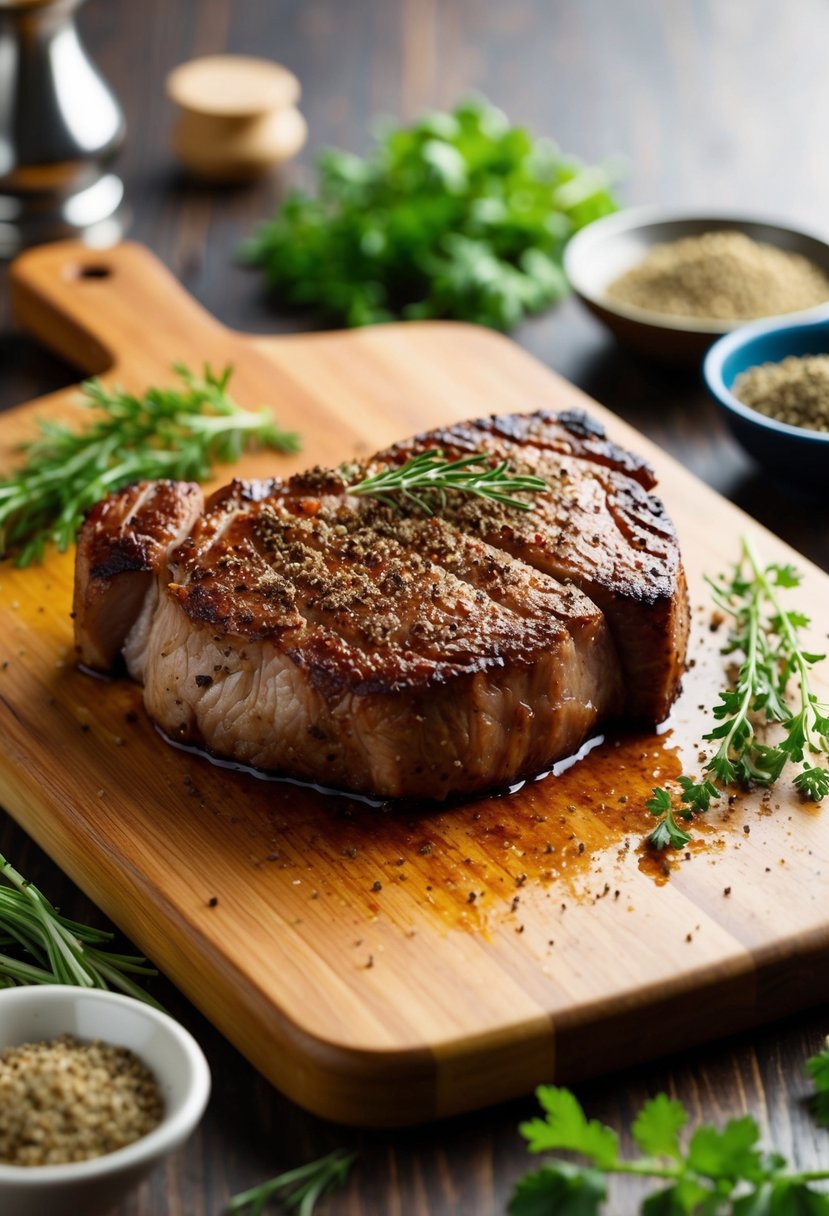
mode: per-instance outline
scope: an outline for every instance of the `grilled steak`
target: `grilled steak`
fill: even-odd
[[[287,481],[234,482],[202,505],[198,487],[170,482],[131,487],[93,508],[79,538],[75,612],[78,654],[88,666],[106,669],[120,649],[131,674],[143,683],[146,709],[167,734],[256,767],[363,793],[436,799],[506,786],[577,750],[604,720],[621,716],[657,721],[665,716],[678,690],[688,630],[687,600],[673,527],[650,490],[654,477],[638,459],[613,447],[585,416],[538,414],[476,421],[401,443],[360,466],[363,473],[438,446],[449,456],[478,451],[544,477],[551,489],[534,497],[532,512],[451,494],[439,518],[348,494],[342,472],[316,469]]]

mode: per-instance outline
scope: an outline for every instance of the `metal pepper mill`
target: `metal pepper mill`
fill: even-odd
[[[83,0],[0,0],[0,256],[11,257],[23,246],[74,235],[99,245],[114,242],[122,233],[123,182],[108,168],[123,139],[126,125],[120,105],[86,53],[76,30],[75,14]]]

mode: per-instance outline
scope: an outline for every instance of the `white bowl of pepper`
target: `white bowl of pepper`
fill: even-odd
[[[189,1137],[201,1118],[210,1093],[210,1073],[202,1051],[189,1033],[168,1015],[138,1000],[106,991],[55,985],[0,990],[0,1211],[22,1216],[101,1216]]]
[[[662,362],[696,363],[717,338],[757,319],[774,317],[791,322],[806,322],[829,311],[829,244],[819,236],[768,219],[724,213],[690,215],[654,207],[628,209],[593,222],[573,237],[565,250],[564,267],[574,291],[588,307],[628,347]]]

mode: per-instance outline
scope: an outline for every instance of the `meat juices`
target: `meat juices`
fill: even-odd
[[[451,458],[477,451],[544,478],[550,489],[531,498],[532,511],[451,493],[437,518],[401,501],[399,512],[375,500],[348,495],[342,471],[317,469],[285,481],[233,482],[203,505],[198,487],[184,483],[145,483],[122,491],[92,509],[79,537],[75,597],[76,644],[82,663],[106,671],[121,651],[131,675],[143,683],[146,710],[169,736],[258,768],[365,794],[435,799],[496,789],[537,773],[576,750],[604,722],[618,717],[654,723],[665,717],[678,692],[688,639],[688,603],[675,532],[659,500],[650,494],[654,475],[642,461],[612,445],[586,415],[537,413],[486,419],[423,434],[360,464],[350,481],[435,447]]]

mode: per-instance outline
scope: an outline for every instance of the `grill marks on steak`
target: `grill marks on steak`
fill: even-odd
[[[203,508],[204,500],[200,487],[193,482],[138,482],[96,504],[88,514],[78,542],[73,609],[76,645],[80,662],[94,670],[108,671],[118,659],[131,625],[139,615],[159,569],[163,567],[168,550],[188,532]]]
[[[450,497],[441,514],[454,525],[474,533],[558,580],[572,581],[603,611],[613,634],[625,675],[626,711],[631,717],[659,723],[666,717],[677,694],[683,668],[689,628],[689,605],[675,530],[660,500],[648,492],[656,483],[652,470],[642,460],[606,441],[603,430],[583,414],[498,416],[427,433],[393,446],[376,460],[401,462],[437,446],[451,459],[483,449],[494,457],[507,460],[519,471],[532,472],[548,481],[550,493],[534,497],[532,512],[520,513],[500,505],[459,496]]]
[[[206,510],[183,529],[194,488],[160,490],[170,509],[166,531],[153,518],[153,494],[125,491],[91,514],[79,541],[76,630],[81,653],[89,663],[87,605],[100,603],[118,581],[90,559],[111,520],[114,561],[135,538],[157,578],[141,605],[130,599],[112,636],[122,636],[129,671],[144,683],[147,711],[170,734],[251,765],[361,792],[438,798],[490,789],[536,773],[580,746],[602,720],[626,712],[663,717],[675,694],[684,653],[687,612],[675,537],[657,502],[646,493],[654,481],[645,464],[609,445],[595,426],[582,418],[535,415],[485,420],[418,437],[366,463],[367,469],[438,445],[449,455],[478,450],[539,472],[551,486],[528,513],[451,495],[441,518],[396,513],[381,503],[348,495],[340,472],[313,470],[288,482],[235,482],[209,499]],[[647,677],[646,695],[631,690],[631,670]],[[635,630],[648,634],[637,659]],[[628,618],[634,641],[624,654]],[[659,654],[643,653],[658,638]]]

